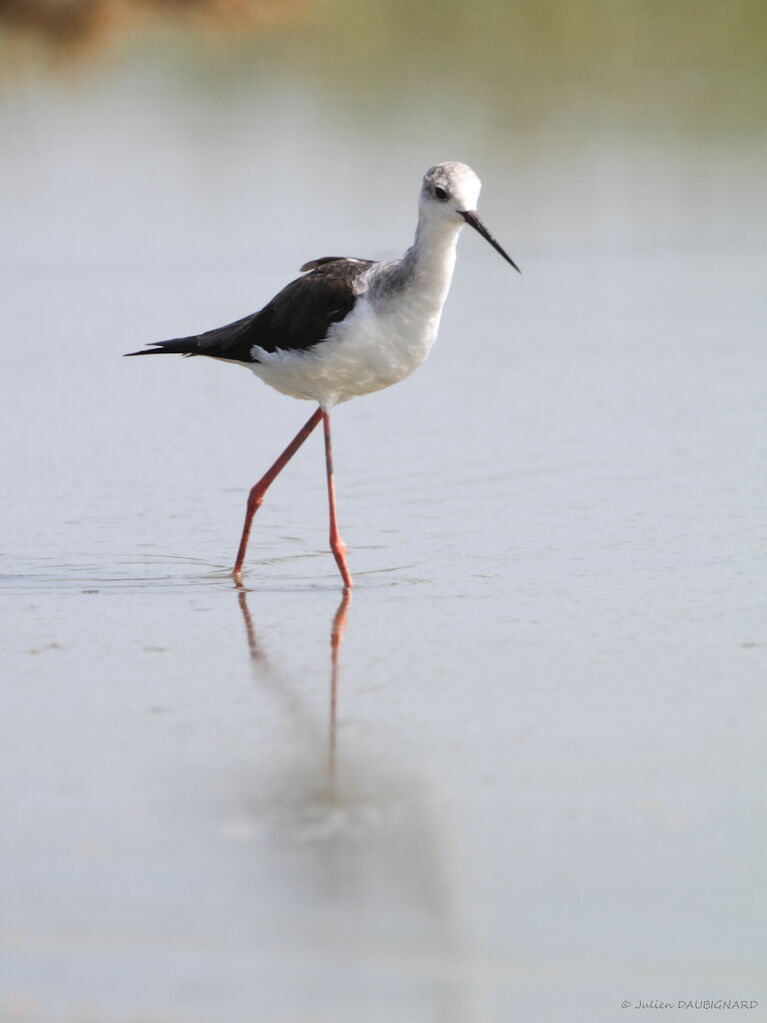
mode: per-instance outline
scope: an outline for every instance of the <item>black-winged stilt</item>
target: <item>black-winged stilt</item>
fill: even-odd
[[[252,487],[233,575],[240,582],[253,517],[260,506],[267,488],[319,423],[323,421],[330,518],[330,545],[346,588],[353,586],[346,560],[346,547],[337,530],[329,413],[340,402],[390,386],[411,374],[425,359],[437,335],[440,318],[453,273],[457,238],[465,223],[474,228],[518,271],[516,264],[482,224],[475,209],[481,186],[476,174],[465,164],[447,161],[427,170],[420,189],[418,222],[414,242],[401,259],[383,263],[351,257],[323,257],[303,264],[300,277],[290,283],[259,311],[223,327],[194,336],[154,343],[151,347],[128,355],[168,353],[202,355],[245,365],[270,386],[292,397],[316,401],[319,407],[264,476]]]

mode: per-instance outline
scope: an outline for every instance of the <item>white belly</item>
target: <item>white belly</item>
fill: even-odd
[[[297,398],[316,400],[325,410],[353,397],[383,389],[407,377],[424,361],[437,335],[441,309],[426,314],[420,303],[402,302],[379,313],[365,297],[360,300],[347,318],[330,329],[327,339],[307,350],[267,352],[256,346],[252,352],[259,361],[249,367],[265,382],[281,392]]]

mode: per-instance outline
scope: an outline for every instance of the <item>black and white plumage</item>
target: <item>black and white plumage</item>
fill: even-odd
[[[294,280],[284,288],[262,309],[224,326],[210,330],[202,334],[155,343],[151,348],[130,355],[168,353],[202,355],[249,365],[258,361],[252,353],[255,346],[270,354],[279,351],[304,351],[326,339],[330,326],[343,320],[354,306],[357,296],[355,285],[374,261],[347,257],[325,257],[305,263],[300,269],[305,275]]]
[[[316,401],[319,408],[267,474],[252,490],[234,575],[239,580],[252,518],[269,484],[320,420],[324,421],[331,518],[331,546],[346,586],[351,586],[344,547],[336,528],[328,413],[337,403],[384,388],[405,378],[424,361],[437,335],[440,317],[453,273],[457,237],[466,222],[481,234],[515,269],[519,269],[479,220],[475,208],[481,185],[473,171],[464,164],[453,162],[435,165],[424,175],[419,200],[419,218],[414,242],[401,259],[383,263],[351,257],[323,257],[302,265],[303,275],[287,285],[261,310],[225,326],[197,335],[160,342],[131,355],[174,353],[227,360],[247,366],[266,383],[292,397]]]

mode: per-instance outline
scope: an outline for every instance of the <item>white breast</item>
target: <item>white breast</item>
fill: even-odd
[[[307,350],[267,352],[257,347],[253,351],[259,361],[250,367],[263,380],[281,392],[295,397],[315,400],[326,410],[343,401],[387,387],[405,378],[417,368],[425,358],[436,336],[440,316],[415,324],[401,315],[379,316],[368,303],[361,302],[346,320],[332,327],[326,339]]]

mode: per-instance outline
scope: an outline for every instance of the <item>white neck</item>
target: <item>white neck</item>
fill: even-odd
[[[423,313],[434,315],[439,313],[445,300],[451,281],[456,259],[456,244],[462,225],[422,215],[419,219],[413,245],[406,252],[395,271],[398,285],[404,290],[411,291]]]
[[[435,274],[446,278],[446,287],[449,285],[455,263],[457,238],[463,225],[422,215],[419,219],[413,246],[407,252],[403,262],[410,262],[413,272],[419,275],[426,274],[430,275]]]
[[[374,268],[368,298],[381,310],[392,311],[391,301],[395,300],[395,308],[424,320],[438,319],[450,285],[455,264],[457,239],[463,224],[421,214],[418,221],[414,242],[401,259],[393,263],[381,264]]]

